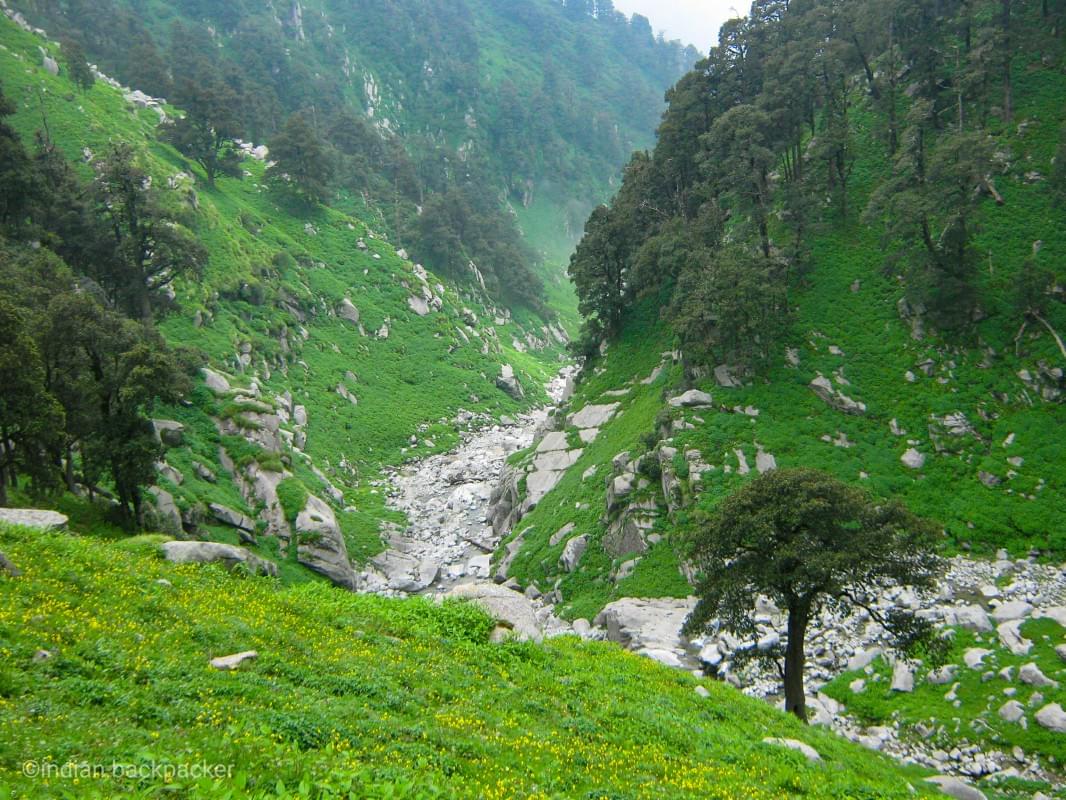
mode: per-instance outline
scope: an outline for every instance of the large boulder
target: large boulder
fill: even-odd
[[[33,529],[44,532],[51,532],[65,530],[69,521],[68,517],[56,511],[35,509],[12,509],[0,508],[0,523],[4,523],[17,526]]]
[[[538,622],[533,604],[529,599],[519,592],[491,583],[472,583],[456,586],[444,595],[445,598],[470,600],[481,607],[518,638],[524,640],[540,641],[543,637],[543,630]]]
[[[156,516],[155,523],[165,532],[172,535],[180,534],[182,530],[182,517],[172,495],[161,487],[154,486],[147,489],[152,498],[152,502]]]
[[[681,630],[683,623],[697,603],[695,598],[680,599],[666,598],[650,599],[624,598],[607,604],[594,621],[596,625],[606,628],[608,639],[634,650],[644,649],[682,651]]]
[[[516,400],[520,400],[524,398],[524,391],[520,383],[516,378],[513,367],[508,364],[502,364],[500,374],[496,380],[496,386]]]
[[[216,503],[210,503],[209,508],[212,515],[216,520],[224,525],[248,532],[253,533],[256,528],[254,520],[242,513],[229,507]]]
[[[156,438],[166,447],[178,447],[182,446],[185,427],[181,422],[170,420],[155,419],[151,421]]]
[[[1041,708],[1035,715],[1036,721],[1044,728],[1057,733],[1066,733],[1066,713],[1061,707],[1059,703],[1051,703]]]
[[[310,569],[326,577],[338,586],[352,590],[356,588],[357,578],[349,559],[344,538],[332,509],[321,498],[311,495],[307,500],[304,508],[298,515],[295,522],[297,541],[297,561]]]
[[[983,792],[955,777],[943,775],[926,778],[926,782],[936,784],[942,793],[957,800],[988,800]]]
[[[253,574],[265,575],[277,578],[278,569],[275,563],[259,557],[244,548],[217,542],[183,541],[176,540],[164,543],[162,547],[165,558],[174,563],[218,563],[231,570],[241,565]]]
[[[205,385],[213,392],[217,394],[228,394],[231,390],[231,386],[227,378],[218,372],[206,367],[201,369],[201,373],[204,379]]]
[[[702,391],[693,389],[687,391],[680,395],[670,399],[669,403],[672,407],[679,408],[703,408],[711,406],[713,401],[711,395]]]
[[[580,535],[569,540],[565,546],[559,560],[560,566],[568,572],[575,572],[582,556],[587,548],[588,542],[588,535]]]
[[[616,403],[600,405],[588,405],[568,417],[568,424],[581,429],[600,428],[614,416],[620,406]]]

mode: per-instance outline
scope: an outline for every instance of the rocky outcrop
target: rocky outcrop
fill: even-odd
[[[217,542],[175,541],[165,542],[162,547],[165,558],[173,563],[219,563],[227,569],[242,567],[252,574],[278,577],[278,569],[276,564],[260,557],[243,548]]]
[[[866,413],[866,405],[847,396],[835,388],[830,380],[819,374],[809,385],[818,397],[829,406],[844,413],[854,415],[862,415]]]
[[[156,439],[166,447],[181,447],[184,442],[184,432],[185,428],[183,424],[179,422],[171,420],[153,419],[151,422]]]
[[[312,495],[307,499],[304,509],[297,516],[294,527],[297,540],[297,558],[298,562],[329,579],[336,585],[352,590],[357,588],[356,575],[350,563],[344,538],[332,509],[321,499]]]
[[[12,525],[33,529],[44,532],[50,532],[66,530],[69,520],[67,516],[55,511],[35,509],[18,509],[0,508],[0,522]]]
[[[508,364],[502,364],[500,374],[496,380],[496,386],[516,400],[520,400],[524,398],[525,394],[520,382],[516,378],[513,367]]]

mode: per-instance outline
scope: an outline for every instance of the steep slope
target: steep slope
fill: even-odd
[[[162,791],[192,798],[470,797],[487,798],[623,797],[628,798],[903,798],[931,795],[918,771],[898,767],[828,733],[808,728],[737,691],[620,652],[616,647],[565,637],[543,643],[488,643],[493,621],[470,605],[388,600],[312,586],[284,588],[267,579],[230,576],[217,567],[175,566],[161,560],[149,537],[114,543],[0,526],[0,547],[22,575],[0,575],[0,793],[9,798],[156,796]],[[231,770],[224,781],[151,771],[203,763]],[[50,771],[66,764],[103,765],[108,774],[78,781]],[[209,659],[253,649],[259,656],[230,671],[210,668]],[[772,738],[806,743],[821,757],[813,762]],[[130,765],[116,778],[112,764]]]
[[[87,177],[93,160],[115,139],[135,145],[152,177],[195,209],[196,233],[210,254],[203,280],[178,284],[175,310],[159,323],[170,342],[202,350],[219,376],[194,391],[186,404],[167,413],[185,430],[163,438],[172,446],[159,484],[176,501],[161,503],[166,528],[199,527],[208,535],[235,542],[243,529],[221,524],[209,504],[219,504],[254,520],[241,538],[254,538],[264,553],[276,555],[276,535],[283,535],[300,509],[285,508],[276,488],[284,480],[292,491],[280,495],[300,502],[309,495],[327,498],[337,519],[334,545],[359,561],[379,549],[378,524],[389,515],[372,481],[383,465],[399,463],[412,455],[448,449],[458,436],[451,420],[461,408],[474,415],[503,413],[539,399],[566,340],[563,331],[525,311],[495,307],[470,285],[438,280],[364,223],[335,210],[292,205],[262,184],[263,163],[249,156],[243,181],[221,180],[214,190],[195,179],[179,156],[155,137],[161,109],[134,104],[130,96],[100,80],[87,93],[45,68],[56,47],[5,18],[0,21],[0,69],[6,94],[18,104],[14,122],[27,142],[41,126]],[[504,364],[514,368],[516,383],[497,386]]]

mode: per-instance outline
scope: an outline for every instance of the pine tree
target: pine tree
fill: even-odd
[[[310,202],[316,203],[325,201],[329,194],[331,173],[328,154],[325,146],[302,114],[297,113],[290,116],[281,131],[267,143],[273,163],[267,170],[266,174],[269,179],[290,187]]]

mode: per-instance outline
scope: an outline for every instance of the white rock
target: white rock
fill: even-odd
[[[646,657],[666,666],[673,668],[681,668],[683,665],[679,657],[673,651],[662,649],[646,649],[638,650],[638,654]]]
[[[997,626],[997,633],[1002,645],[1006,647],[1015,655],[1027,655],[1030,651],[1032,646],[1032,642],[1022,637],[1020,631],[1021,620],[1006,621]]]
[[[775,746],[779,746],[798,751],[809,761],[813,762],[820,761],[820,754],[812,747],[795,739],[775,737],[768,737],[763,739],[763,743]]]
[[[975,648],[968,648],[964,653],[963,659],[969,669],[976,669],[982,665],[983,659],[993,652],[986,649],[973,647]]]
[[[1024,718],[1025,714],[1024,706],[1016,700],[1011,700],[1006,703],[999,709],[998,713],[999,717],[1009,722],[1015,723]]]
[[[1036,687],[1058,687],[1059,684],[1045,675],[1034,662],[1029,662],[1021,667],[1019,671],[1019,680],[1024,683]]]
[[[702,685],[697,685],[694,690],[696,694],[705,699],[709,697],[710,693],[708,689]]]
[[[227,656],[219,657],[215,658],[210,661],[210,666],[216,669],[226,671],[238,669],[244,662],[257,659],[258,655],[257,651],[251,650]]]
[[[914,687],[914,672],[912,667],[901,659],[896,661],[893,670],[891,685],[891,691],[909,693],[913,691]]]
[[[926,457],[914,448],[909,448],[901,457],[901,462],[910,469],[920,469],[924,466]]]
[[[675,408],[698,408],[711,406],[713,402],[712,396],[705,392],[693,389],[687,391],[680,395],[670,399],[669,404]]]
[[[1035,716],[1038,723],[1043,727],[1054,732],[1061,733],[1066,733],[1066,714],[1058,703],[1053,703],[1045,706],[1038,711]]]
[[[1033,605],[1023,601],[1010,601],[1001,604],[993,610],[991,616],[997,623],[1026,618],[1032,613]]]
[[[938,786],[942,793],[958,800],[988,800],[984,793],[955,777],[943,775],[926,778],[926,782],[932,783]]]

